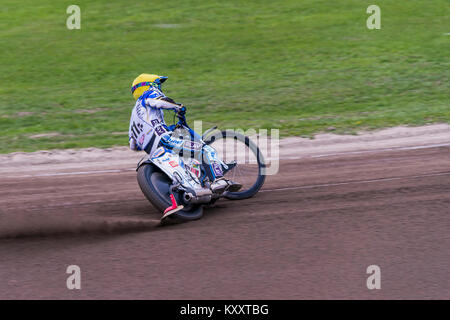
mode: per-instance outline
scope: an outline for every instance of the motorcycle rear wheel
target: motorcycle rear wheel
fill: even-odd
[[[171,182],[167,175],[160,171],[157,167],[150,163],[147,163],[140,166],[137,172],[137,180],[142,192],[153,206],[154,206],[162,213],[167,207],[171,206],[170,194],[169,189]],[[201,218],[203,214],[203,209],[201,205],[190,205],[181,210],[174,213],[167,218],[171,220],[183,221],[196,220]],[[174,191],[174,196],[178,204],[183,204],[182,198],[180,193]]]

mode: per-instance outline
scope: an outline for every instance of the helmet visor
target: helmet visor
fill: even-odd
[[[153,82],[160,91],[161,89],[161,84],[167,80],[169,78],[165,76],[162,76],[154,80],[154,82]]]

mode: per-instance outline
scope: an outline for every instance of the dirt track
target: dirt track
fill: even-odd
[[[159,215],[141,194],[132,170],[105,173],[15,178],[1,178],[0,187],[0,299],[58,298],[195,299],[228,299],[407,298],[450,298],[450,234],[450,147],[436,147],[427,149],[375,152],[283,161],[279,175],[269,177],[262,192],[252,199],[236,202],[224,200],[206,211],[203,220],[169,227],[156,227]],[[66,288],[67,265],[79,265],[82,273],[82,289],[70,291]],[[366,285],[366,267],[374,264],[381,267],[381,290],[367,290]]]

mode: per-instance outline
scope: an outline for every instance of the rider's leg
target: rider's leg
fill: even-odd
[[[208,145],[204,145],[202,149],[203,153],[202,161],[205,172],[209,178],[211,182],[211,190],[216,193],[222,193],[225,191],[237,192],[243,186],[240,184],[224,178],[222,166],[218,157],[215,149]]]
[[[178,146],[182,145],[182,141],[176,141],[175,139],[171,138],[171,133],[170,131],[161,136],[159,141],[158,143],[158,147],[163,146],[168,149],[172,150],[177,148]],[[185,207],[182,205],[178,205],[175,198],[173,194],[172,188],[171,187],[170,192],[171,206],[167,207],[164,211],[161,220],[163,220],[174,213],[179,211],[183,209]]]
[[[170,136],[169,134],[161,136],[161,144],[177,153],[181,156],[181,150],[184,156],[194,156],[197,160],[201,161],[206,174],[211,182],[210,187],[213,192],[218,193],[222,193],[225,191],[237,192],[242,186],[242,185],[224,178],[222,166],[220,160],[218,159],[216,150],[210,146],[206,145],[201,146],[197,149],[192,148],[194,145],[188,143],[184,140],[178,139]]]

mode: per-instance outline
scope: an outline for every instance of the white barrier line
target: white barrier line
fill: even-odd
[[[450,175],[450,172],[441,172],[439,173],[434,173],[421,175],[409,176],[400,177],[384,178],[375,179],[367,180],[353,181],[343,182],[324,184],[312,185],[300,186],[296,186],[283,188],[267,189],[263,189],[258,192],[286,191],[284,190],[310,189],[322,187],[327,187],[344,185],[357,184],[371,183],[387,181],[412,179],[426,177],[439,176],[446,175]]]
[[[378,153],[392,151],[416,150],[419,149],[437,148],[442,147],[450,147],[450,143],[446,143],[448,144],[442,144],[424,145],[418,146],[402,147],[386,148],[373,150],[357,151],[353,151],[338,153],[333,153],[317,155],[313,155],[312,158],[328,157],[333,156],[340,155],[355,154],[374,153]]]
[[[129,168],[131,169],[115,169],[107,170],[87,171],[71,172],[51,173],[46,173],[31,175],[27,175],[17,176],[18,178],[37,177],[47,177],[56,176],[77,175],[89,175],[93,174],[114,173],[119,173],[129,171],[134,171],[137,169],[133,169]]]
[[[108,170],[90,171],[71,172],[64,173],[66,172],[60,173],[51,173],[37,174],[33,176],[35,176],[42,177],[49,176],[68,175],[66,174],[75,175],[81,175],[92,174],[111,173],[118,173],[122,171],[123,170],[116,169],[112,169],[114,170]]]
[[[310,158],[319,158],[336,156],[343,155],[361,154],[370,153],[378,153],[392,151],[397,151],[412,150],[433,148],[446,147],[450,147],[450,143],[445,144],[441,144],[425,145],[406,147],[389,148],[381,149],[370,150],[360,151],[353,151],[337,153],[321,154],[317,155],[303,156],[294,156],[280,157],[279,160],[290,160]],[[62,176],[69,175],[88,175],[92,174],[115,173],[119,173],[129,171],[135,171],[135,168],[131,168],[127,169],[117,169],[105,170],[72,172],[50,173],[45,173],[32,175],[28,175],[16,176],[17,178],[40,177]],[[278,160],[269,157],[265,160]]]
[[[368,150],[356,151],[352,151],[332,153],[314,155],[300,156],[290,156],[280,157],[280,160],[294,160],[298,159],[317,158],[323,158],[344,155],[362,154],[373,153],[379,153],[393,151],[415,150],[420,149],[424,149],[444,147],[450,147],[450,142],[445,144],[421,145],[422,146],[399,147],[388,148],[380,149]],[[266,157],[265,159],[270,161],[273,160],[277,160],[276,158]]]

